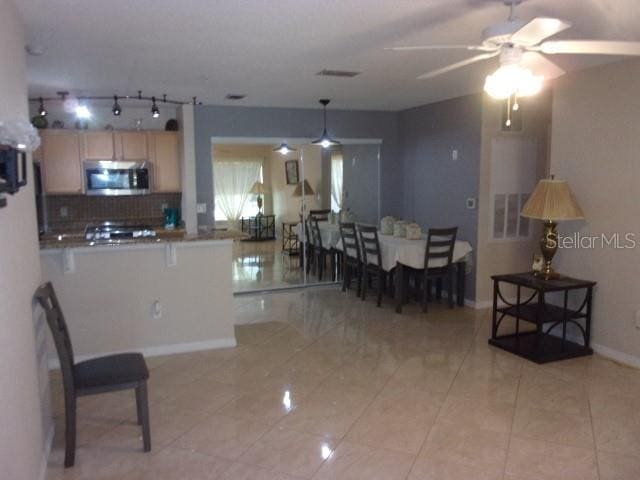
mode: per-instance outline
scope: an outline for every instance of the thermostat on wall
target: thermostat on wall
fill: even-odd
[[[476,209],[476,199],[474,198],[467,198],[465,204],[466,202],[466,208],[472,210]]]

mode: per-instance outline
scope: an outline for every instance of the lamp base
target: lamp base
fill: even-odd
[[[559,278],[563,276],[553,270],[552,265],[552,260],[558,248],[557,223],[552,221],[544,221],[544,228],[540,243],[541,252],[544,259],[544,264],[541,270],[533,273],[535,276],[546,280]]]

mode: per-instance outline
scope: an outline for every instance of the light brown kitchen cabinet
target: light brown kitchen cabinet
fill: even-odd
[[[181,174],[178,136],[176,132],[166,132],[158,131],[156,132],[148,132],[150,156],[153,167],[153,183],[155,192],[181,192]]]
[[[41,171],[42,171],[44,192],[50,194],[82,194],[82,174],[80,150],[80,138],[77,132],[69,131],[53,131],[41,133],[42,146]]]
[[[82,133],[82,137],[84,150],[83,160],[113,160],[115,157],[114,134],[110,131],[94,131]]]
[[[147,141],[147,136],[146,132],[139,131],[131,132],[122,132],[114,132],[116,159],[136,161],[145,160],[149,160],[149,155]]]

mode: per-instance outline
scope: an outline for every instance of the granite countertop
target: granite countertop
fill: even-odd
[[[48,233],[41,236],[40,241],[40,249],[72,248],[77,247],[106,246],[132,245],[136,244],[155,243],[187,242],[198,241],[229,240],[236,240],[248,238],[248,234],[235,230],[216,230],[208,232],[200,232],[196,234],[187,234],[183,229],[175,230],[163,230],[161,229],[156,231],[155,237],[105,241],[87,241],[83,233],[78,232],[60,233]]]

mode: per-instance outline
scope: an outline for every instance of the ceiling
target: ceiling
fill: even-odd
[[[193,95],[206,104],[295,107],[316,107],[318,98],[333,98],[331,108],[397,110],[480,91],[486,74],[497,67],[497,59],[429,80],[415,80],[419,74],[471,56],[466,51],[413,52],[393,52],[382,50],[386,46],[433,43],[478,43],[484,26],[506,20],[509,10],[498,0],[181,0],[17,0],[26,26],[28,44],[44,46],[43,56],[28,56],[28,81],[31,95],[50,94],[63,89],[78,95],[131,94],[142,88],[144,94],[189,100]],[[517,10],[523,20],[539,15],[558,17],[572,22],[574,27],[556,38],[640,40],[640,2],[636,0],[526,0]],[[553,58],[566,69],[576,69],[619,59],[612,57],[562,56]],[[361,71],[361,75],[351,79],[322,77],[314,75],[324,68]],[[224,98],[227,93],[247,94],[247,98],[235,103]]]

